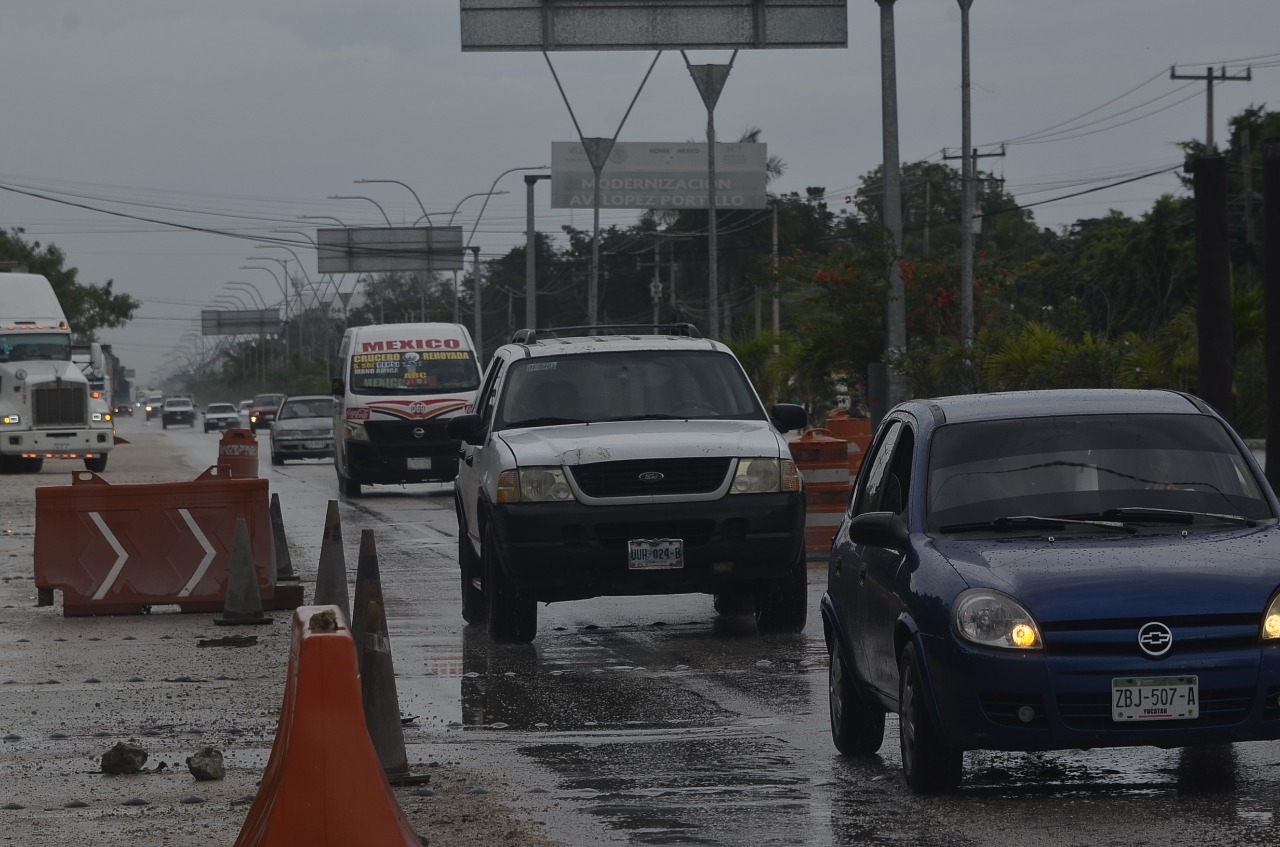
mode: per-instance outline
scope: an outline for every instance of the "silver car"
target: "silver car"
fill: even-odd
[[[315,458],[332,458],[334,451],[333,426],[333,398],[328,395],[301,395],[287,397],[280,406],[271,430],[271,460],[273,465],[281,465],[288,459]]]

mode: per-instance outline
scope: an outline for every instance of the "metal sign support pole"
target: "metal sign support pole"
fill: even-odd
[[[708,210],[708,318],[709,338],[720,338],[722,334],[719,314],[718,279],[717,212],[715,157],[716,138],[714,120],[714,110],[737,53],[735,49],[728,64],[695,66],[689,63],[687,55],[682,51],[688,69],[707,110],[708,180],[707,192]]]

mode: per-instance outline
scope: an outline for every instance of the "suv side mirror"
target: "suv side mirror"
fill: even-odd
[[[770,410],[770,417],[773,424],[780,432],[785,432],[804,429],[807,423],[807,413],[802,405],[785,403],[776,403]]]
[[[903,552],[909,547],[909,531],[900,516],[892,512],[867,512],[854,517],[849,524],[848,535],[853,543]]]
[[[331,394],[335,397],[341,397],[344,392],[344,385],[343,380],[339,377],[334,377],[331,381],[330,390],[331,388]]]
[[[449,418],[446,427],[446,432],[449,437],[471,445],[479,445],[483,440],[483,429],[481,416],[473,413],[456,416]]]

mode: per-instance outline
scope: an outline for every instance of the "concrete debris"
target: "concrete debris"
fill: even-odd
[[[119,741],[115,746],[102,755],[101,762],[101,769],[103,773],[117,775],[136,774],[142,769],[149,755],[141,748]]]
[[[205,747],[192,756],[186,759],[186,763],[190,772],[199,781],[220,780],[224,778],[225,772],[222,752],[212,747]]]

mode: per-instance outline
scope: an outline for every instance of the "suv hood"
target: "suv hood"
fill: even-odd
[[[1184,538],[1176,531],[1130,536],[1101,536],[1061,537],[1055,540],[1023,538],[1006,540],[936,541],[935,550],[945,556],[968,585],[992,587],[1019,599],[1040,622],[1139,617],[1150,614],[1164,616],[1251,612],[1261,615],[1271,593],[1280,585],[1280,528],[1196,531]]]
[[[606,422],[505,430],[496,434],[509,448],[520,466],[551,465],[576,465],[650,458],[729,457],[759,456],[764,457],[789,457],[789,452],[785,442],[769,422],[764,421],[686,420],[668,420]]]

